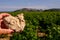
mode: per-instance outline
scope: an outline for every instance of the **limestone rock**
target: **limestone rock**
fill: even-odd
[[[25,26],[24,14],[23,16],[23,14],[19,14],[15,17],[11,15],[4,18],[3,20],[6,26],[8,26],[8,28],[15,30],[17,32],[23,31]]]

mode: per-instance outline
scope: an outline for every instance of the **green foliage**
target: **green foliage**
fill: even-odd
[[[50,12],[37,12],[33,11],[35,12],[31,12],[25,11],[27,12],[23,11],[21,11],[25,14],[24,15],[26,22],[26,26],[23,32],[21,33],[14,33],[12,38],[10,39],[13,40],[60,40],[59,36],[60,38],[60,12],[54,12],[56,11]],[[42,37],[42,38],[37,37],[37,30],[36,32],[37,26],[41,32],[44,32],[48,35],[46,37]],[[19,13],[22,13],[19,11],[15,11],[17,12],[10,12],[10,15],[11,13],[14,17],[15,16]]]

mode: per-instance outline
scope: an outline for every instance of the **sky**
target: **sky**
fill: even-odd
[[[12,11],[17,10],[23,8],[27,8],[40,9],[45,9],[56,8],[60,8],[60,0],[0,0],[0,11]]]

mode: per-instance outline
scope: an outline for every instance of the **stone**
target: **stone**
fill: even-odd
[[[3,19],[5,25],[10,29],[12,29],[16,31],[17,32],[23,31],[25,26],[25,22],[23,13],[19,14],[16,16],[15,17],[11,15],[4,18]]]

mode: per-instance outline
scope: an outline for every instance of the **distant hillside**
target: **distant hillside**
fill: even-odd
[[[60,12],[60,8],[56,8],[48,9],[42,10],[44,9],[37,9],[25,8],[21,8],[23,9],[19,9],[14,11],[2,11],[5,12],[23,12],[24,11],[31,12],[29,11],[33,12],[31,11],[36,12],[42,12],[45,11],[43,12],[52,11],[50,12],[55,11]],[[2,13],[1,11],[0,13]]]
[[[24,9],[20,9],[13,12],[20,11],[41,11],[39,12],[44,11],[60,11],[60,7],[59,9],[55,8],[43,10],[44,9],[35,9],[23,8]]]
[[[43,11],[60,11],[60,7],[59,9],[57,8],[54,8],[45,10]]]
[[[18,11],[44,11],[41,9],[36,9],[26,8],[22,8],[24,9],[15,10]]]

